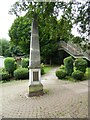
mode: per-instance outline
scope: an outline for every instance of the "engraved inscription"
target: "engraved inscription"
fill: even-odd
[[[38,81],[39,79],[38,72],[33,72],[33,81]]]

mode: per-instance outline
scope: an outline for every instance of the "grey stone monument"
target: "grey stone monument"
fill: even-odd
[[[30,49],[30,53],[29,68],[29,96],[32,96],[37,95],[35,96],[43,94],[43,85],[41,83],[41,74],[40,59],[40,54],[39,41],[38,26],[37,19],[37,15],[35,15],[33,19],[33,20],[31,28],[31,34]]]

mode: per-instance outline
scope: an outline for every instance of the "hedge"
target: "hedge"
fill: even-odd
[[[26,68],[19,68],[14,71],[14,75],[15,79],[28,79],[29,77],[29,70]]]
[[[76,71],[72,73],[72,77],[77,80],[82,80],[84,76],[84,73],[78,70],[76,70]]]
[[[10,77],[8,73],[6,72],[1,72],[0,75],[0,80],[4,80],[9,81],[10,80],[9,77]]]
[[[61,64],[60,69],[64,69],[65,71],[65,67],[66,66],[62,65]]]
[[[6,70],[10,75],[10,76],[14,76],[13,75],[14,70],[17,68],[17,65],[14,58],[10,57],[7,57],[4,61],[5,68]]]
[[[86,71],[87,65],[87,61],[86,60],[82,58],[79,58],[75,60],[75,64],[76,70],[79,70],[83,72],[84,74]]]
[[[23,58],[21,61],[22,68],[28,68],[29,64],[29,59],[27,58]]]
[[[74,61],[72,57],[70,56],[71,57],[66,57],[64,60],[64,64],[67,75],[71,76],[71,75],[73,71],[73,63]]]
[[[66,71],[62,69],[60,69],[56,71],[56,75],[58,78],[59,79],[65,78],[66,76]]]

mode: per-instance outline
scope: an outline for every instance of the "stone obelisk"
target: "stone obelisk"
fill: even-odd
[[[42,94],[43,94],[43,85],[41,83],[41,74],[40,59],[40,54],[39,41],[38,26],[37,19],[37,15],[35,15],[32,22],[31,30],[31,34],[30,47],[30,53],[29,68],[29,96],[32,96],[37,95],[35,96]]]

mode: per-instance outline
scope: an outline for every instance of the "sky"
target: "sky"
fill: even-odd
[[[13,15],[9,15],[8,12],[10,10],[10,6],[16,2],[16,0],[0,0],[0,38],[6,38],[8,41],[10,39],[8,35],[8,31],[10,28],[15,18],[15,16]]]
[[[16,19],[15,15],[12,15],[8,14],[8,12],[10,9],[11,5],[12,5],[18,0],[0,0],[0,39],[4,38],[8,40],[10,40],[8,33],[8,29],[9,30],[11,26],[14,21],[15,17]],[[73,33],[76,37],[78,34],[76,28],[75,27],[72,31],[72,35]]]

